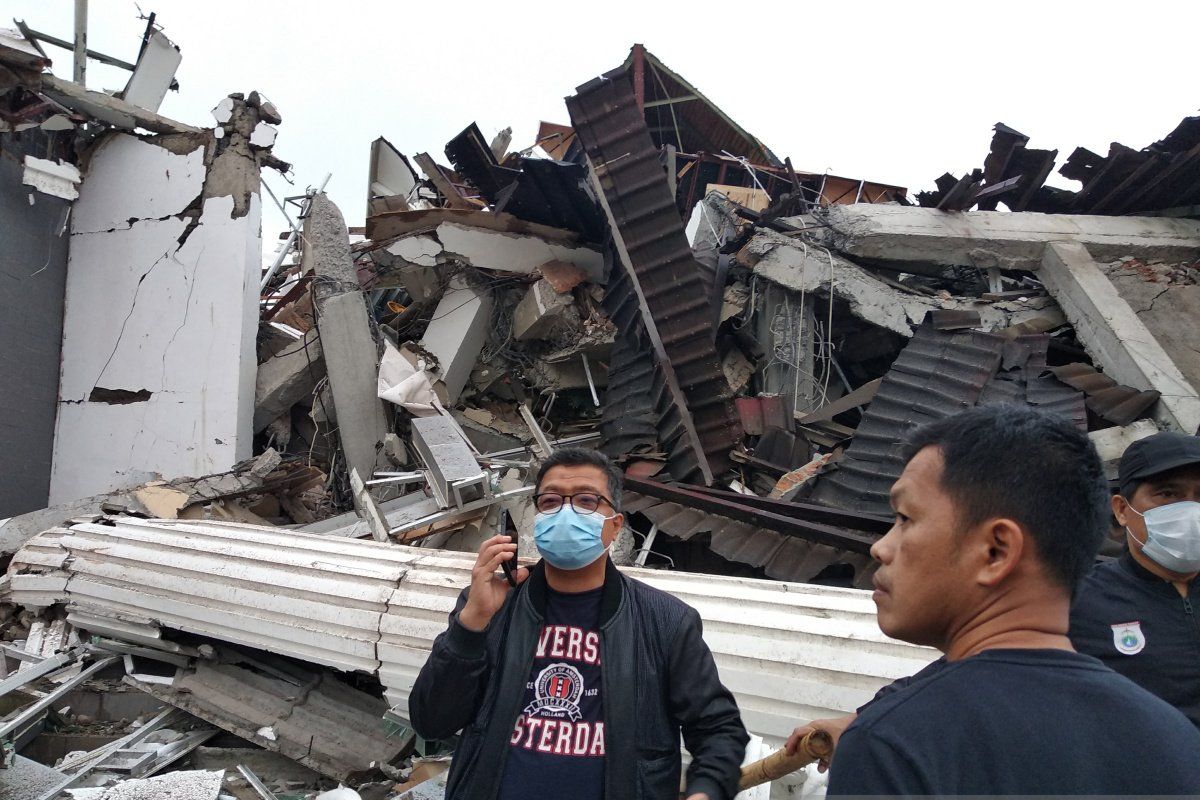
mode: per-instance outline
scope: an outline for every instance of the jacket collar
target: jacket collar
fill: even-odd
[[[1163,594],[1174,598],[1179,596],[1172,582],[1152,572],[1146,568],[1133,557],[1130,551],[1126,549],[1119,559],[1119,563],[1124,571],[1133,577],[1146,583],[1148,587]],[[1189,584],[1189,594],[1195,593],[1200,586],[1200,576],[1196,576]]]
[[[600,626],[605,626],[616,614],[619,609],[624,592],[621,574],[611,559],[605,554],[606,564],[601,603]],[[545,574],[544,560],[540,560],[530,569],[530,575],[526,582],[529,600],[534,610],[540,618],[544,617],[549,589]]]

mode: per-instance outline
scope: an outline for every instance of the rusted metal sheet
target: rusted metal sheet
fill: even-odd
[[[820,544],[859,553],[867,553],[878,536],[779,513],[777,509],[767,509],[741,502],[741,495],[732,498],[725,493],[712,493],[688,487],[667,485],[653,480],[627,478],[626,483],[628,490],[741,522],[788,536],[796,536]]]
[[[770,578],[789,581],[810,581],[835,562],[848,564],[855,570],[853,585],[859,588],[869,588],[875,565],[868,553],[832,546],[774,530],[759,524],[762,520],[750,522],[695,508],[691,501],[686,505],[641,494],[627,488],[623,496],[623,507],[627,513],[640,512],[656,525],[661,532],[685,541],[697,536],[708,536],[708,548],[721,557],[761,569]],[[734,501],[725,513],[741,516],[748,514],[751,507]],[[767,500],[741,495],[734,495],[739,500]],[[889,523],[883,520],[870,523],[880,527]],[[837,513],[830,509],[820,509],[826,513]],[[774,502],[781,507],[791,504]]]
[[[1147,414],[1161,396],[1159,392],[1151,390],[1143,391],[1119,384],[1111,378],[1100,373],[1093,367],[1079,362],[1049,369],[1060,381],[1083,392],[1086,396],[1086,407],[1101,418],[1116,425],[1125,426]]]
[[[690,249],[657,153],[624,73],[619,69],[580,87],[566,102],[575,128],[587,154],[623,267],[629,273],[644,326],[687,443],[696,454],[705,484],[728,467],[728,452],[742,436],[714,343],[714,329],[707,287]]]

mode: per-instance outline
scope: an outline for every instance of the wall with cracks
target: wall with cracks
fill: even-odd
[[[142,483],[147,479],[202,475],[223,471],[251,454],[257,297],[261,242],[257,163],[227,146],[216,156],[217,141],[207,132],[193,137],[138,137],[121,133],[109,134],[91,151],[73,215],[66,292],[59,399],[49,502],[55,504]],[[218,166],[236,159],[242,169]],[[217,188],[211,178],[217,172],[221,177]]]

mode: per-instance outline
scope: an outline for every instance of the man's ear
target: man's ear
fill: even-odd
[[[980,555],[977,580],[980,585],[992,587],[999,585],[1014,571],[1020,562],[1025,549],[1030,543],[1026,541],[1026,534],[1018,523],[1008,518],[995,518],[982,524],[978,532],[977,551]]]
[[[605,525],[602,531],[602,543],[607,548],[614,542],[617,536],[624,526],[625,519],[623,513],[619,513],[606,521]]]
[[[1130,513],[1130,504],[1122,495],[1118,494],[1112,497],[1111,506],[1113,514],[1122,527],[1128,526],[1129,522],[1127,517]]]

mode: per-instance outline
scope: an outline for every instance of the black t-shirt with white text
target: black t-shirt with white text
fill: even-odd
[[[525,694],[525,700],[510,739],[510,749],[500,785],[499,800],[536,800],[569,796],[574,800],[601,800],[604,789],[605,745],[602,697],[599,623],[602,588],[583,593],[565,594],[548,589],[545,616]]]

